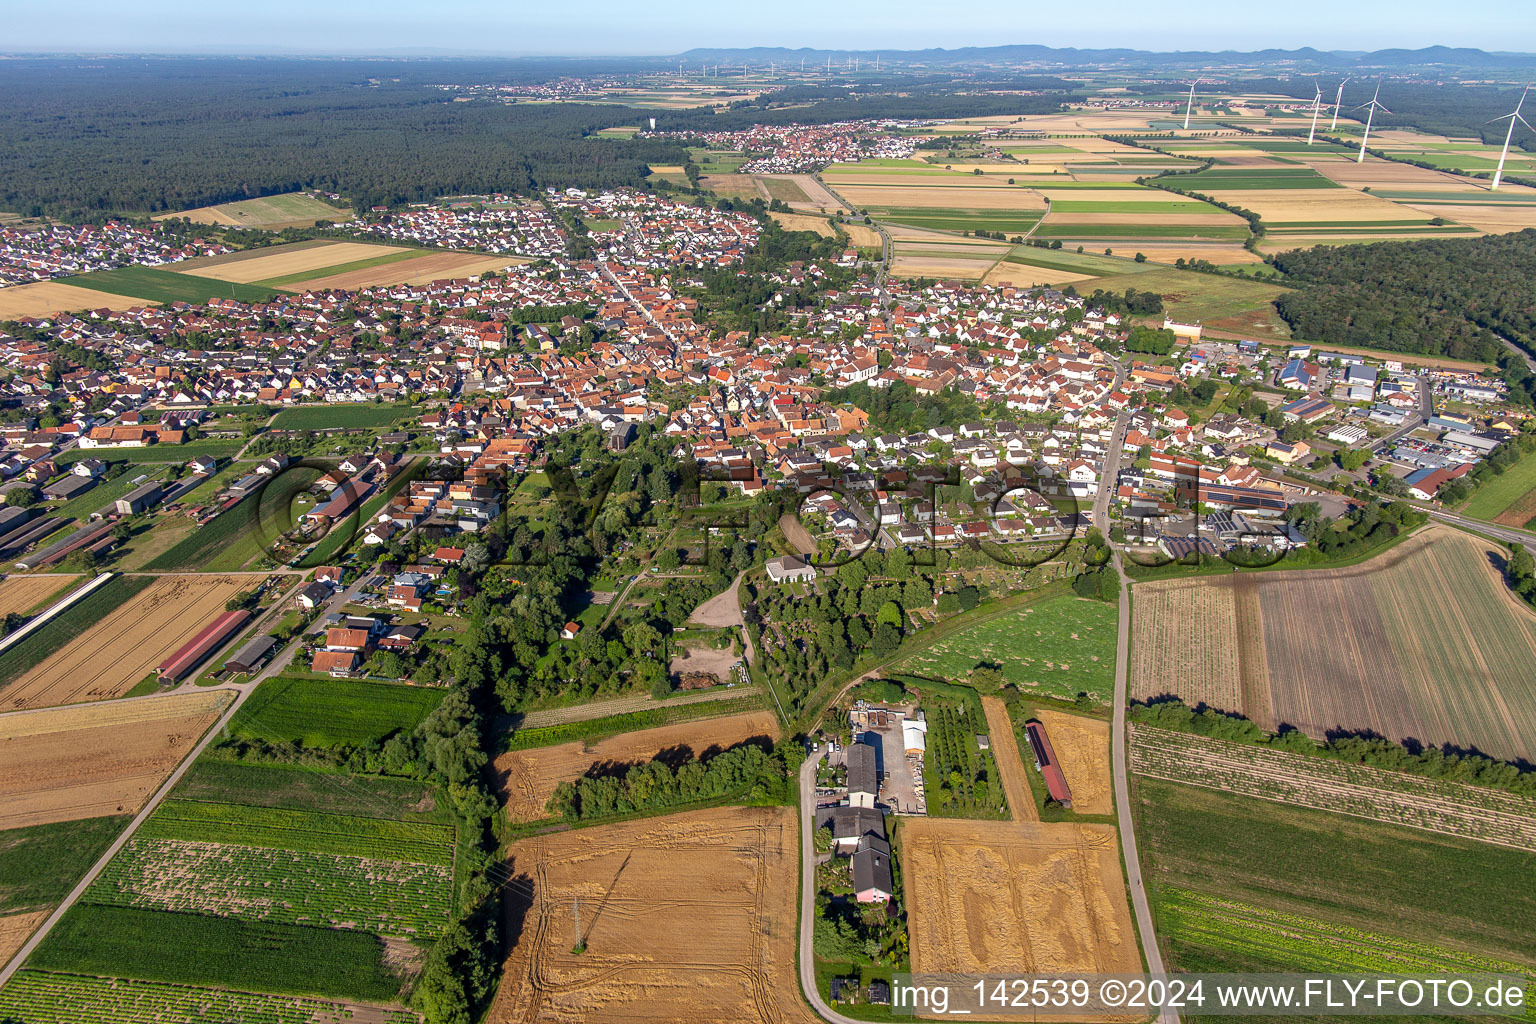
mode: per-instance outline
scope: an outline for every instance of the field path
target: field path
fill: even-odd
[[[1001,699],[994,696],[983,696],[981,700],[991,738],[991,746],[998,768],[1002,784],[1014,821],[1036,821],[1040,820],[1018,744],[1006,706]]]
[[[559,725],[662,707],[669,707],[729,699],[761,692],[759,687],[735,686],[666,700],[658,702],[648,694],[526,713],[516,727],[522,729]],[[509,717],[498,723],[498,728],[510,728]]]

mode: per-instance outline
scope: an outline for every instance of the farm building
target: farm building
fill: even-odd
[[[878,786],[877,750],[873,745],[855,742],[847,747],[847,774],[849,807],[874,808]]]
[[[250,674],[258,670],[267,660],[279,643],[275,637],[268,635],[261,635],[250,640],[224,662],[224,667],[229,673]]]
[[[919,717],[914,718],[909,717],[902,724],[905,751],[909,755],[921,756],[926,748],[927,722]]]
[[[242,609],[223,613],[197,634],[186,644],[159,665],[157,671],[161,679],[178,682],[190,673],[199,663],[236,633],[252,617],[249,610]]]
[[[45,497],[52,500],[66,501],[78,496],[89,490],[99,482],[99,478],[69,474],[43,488],[42,492]]]
[[[160,501],[161,489],[159,482],[151,481],[137,487],[116,501],[115,506],[118,513],[122,515],[137,515],[152,507]]]
[[[867,836],[886,837],[884,814],[877,809],[862,807],[837,806],[817,809],[816,827],[829,829],[833,837],[833,853],[850,854],[856,851],[862,839]]]
[[[1037,768],[1045,781],[1049,797],[1067,809],[1072,806],[1071,792],[1042,723],[1037,720],[1030,720],[1025,724]]]

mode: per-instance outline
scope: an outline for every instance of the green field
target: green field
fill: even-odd
[[[232,219],[242,226],[268,228],[329,220],[343,220],[352,218],[352,210],[335,207],[326,201],[303,192],[294,192],[222,204],[211,209]]]
[[[311,998],[250,993],[204,987],[24,970],[17,973],[0,992],[0,1019],[21,1024],[165,1024],[196,1020],[205,1024],[314,1024],[319,1021],[343,1021],[356,1014],[343,1004]],[[379,1024],[418,1024],[419,1016],[404,1010],[375,1010]]]
[[[394,817],[401,820],[452,823],[453,817],[432,785],[414,780],[379,776],[349,776],[339,785],[336,774],[291,764],[247,764],[199,758],[171,795],[178,801],[230,802],[263,807],[279,807],[367,817]]]
[[[284,993],[387,1002],[397,998],[402,981],[383,965],[384,942],[370,933],[78,903],[64,916],[27,962],[35,970]]]
[[[1273,168],[1246,170],[1231,168],[1215,168],[1194,174],[1173,176],[1162,181],[1182,190],[1203,191],[1277,189],[1314,189],[1343,187],[1310,168],[1296,170]]]
[[[1136,224],[1134,216],[1128,216],[1123,224],[1060,224],[1047,220],[1036,233],[1034,237],[1074,239],[1169,238],[1194,238],[1236,240],[1246,240],[1251,232],[1245,224],[1197,225]]]
[[[1194,200],[1166,201],[1098,200],[1054,199],[1051,204],[1051,213],[1118,213],[1141,214],[1216,213],[1222,211],[1208,204]]]
[[[391,426],[417,413],[415,407],[389,404],[343,404],[339,405],[294,407],[280,411],[273,420],[271,430],[302,430],[315,431],[333,429],[365,429]]]
[[[1536,455],[1528,454],[1501,475],[1492,476],[1481,485],[1461,510],[1464,515],[1475,518],[1492,520],[1536,488]]]
[[[1145,273],[1126,273],[1076,283],[1077,289],[1086,295],[1098,287],[1111,291],[1123,291],[1128,288],[1159,293],[1164,297],[1165,307],[1170,315],[1185,322],[1214,320],[1228,317],[1241,318],[1243,326],[1236,329],[1250,329],[1281,338],[1289,338],[1290,332],[1272,308],[1273,298],[1286,290],[1282,285],[1220,275],[1204,274],[1162,266]]]
[[[149,562],[145,568],[152,570],[190,570],[231,571],[241,568],[264,552],[291,524],[292,501],[320,476],[319,469],[301,468],[283,474],[254,494],[208,522]]]
[[[989,731],[978,700],[955,700],[925,698],[923,703],[928,723],[928,733],[923,758],[923,772],[928,814],[937,817],[1006,819],[1009,812],[993,754],[980,749],[976,737]]]
[[[182,301],[192,303],[201,303],[213,298],[230,298],[249,303],[266,302],[282,294],[272,289],[255,285],[225,282],[157,268],[134,266],[104,271],[69,278],[67,283],[99,291],[138,298],[150,302]]]
[[[0,831],[0,916],[43,910],[63,899],[117,835],[127,826],[129,815],[92,818],[25,827]]]
[[[1536,968],[1536,893],[1528,883],[1536,866],[1536,854],[1314,810],[1137,777],[1133,801],[1148,887],[1156,905],[1157,931],[1175,970],[1373,970],[1407,944],[1450,969],[1468,954]],[[1191,899],[1190,893],[1221,901],[1230,909]],[[1348,967],[1320,967],[1331,956]]]
[[[239,439],[206,438],[179,444],[156,444],[141,448],[97,449],[85,449],[75,448],[59,454],[54,461],[61,467],[94,457],[107,462],[122,462],[130,465],[186,462],[198,456],[207,456],[217,459],[229,459],[238,453],[246,442]]]
[[[1067,249],[1050,250],[1032,246],[1019,246],[1004,258],[1006,262],[1052,270],[1101,275],[1118,275],[1150,272],[1160,269],[1158,264],[1146,263],[1136,264],[1133,259],[1110,257],[1088,252],[1077,253]]]
[[[194,842],[236,843],[269,848],[411,861],[418,864],[451,865],[453,853],[453,828],[443,825],[285,808],[168,799],[140,829],[136,837]]]
[[[1071,700],[1084,691],[1100,701],[1108,701],[1113,688],[1118,613],[1114,605],[1062,595],[958,630],[896,664],[895,671],[949,681],[964,680],[977,665],[988,663],[999,665],[1005,682],[1027,694],[1036,693]]]
[[[254,740],[272,744],[288,743],[321,748],[353,747],[383,741],[397,733],[411,730],[442,701],[444,690],[381,683],[334,679],[278,678],[263,683],[229,723],[230,741]]]

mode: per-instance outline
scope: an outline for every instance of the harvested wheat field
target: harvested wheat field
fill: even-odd
[[[1473,748],[1495,758],[1536,759],[1536,617],[1506,586],[1493,561],[1504,556],[1490,543],[1445,527],[1430,527],[1381,556],[1351,568],[1238,574],[1211,580],[1161,582],[1137,585],[1132,693],[1144,697],[1167,693],[1245,713],[1268,728],[1287,723],[1318,739],[1331,730],[1373,730],[1390,739]],[[1235,704],[1231,683],[1217,691],[1221,671],[1230,671],[1235,659],[1239,686]],[[1179,636],[1161,644],[1172,620]],[[1230,588],[1230,599],[1207,593]]]
[[[801,202],[793,201],[789,203],[792,209],[802,212],[816,212],[823,209],[830,213],[841,209],[842,205],[838,200],[813,174],[776,176],[783,180],[792,183],[800,189],[806,197],[806,201]]]
[[[0,709],[11,710],[101,700],[121,696],[146,677],[158,664],[193,638],[207,623],[223,612],[226,601],[265,578],[262,574],[245,575],[164,576],[0,691]]]
[[[598,774],[654,759],[659,755],[687,751],[692,755],[701,755],[711,748],[724,749],[757,737],[778,738],[779,724],[774,713],[764,710],[631,732],[593,742],[577,741],[558,745],[507,752],[496,758],[494,767],[511,821],[531,821],[548,817],[544,807],[560,781],[572,781],[592,771]]]
[[[116,311],[154,305],[140,298],[118,295],[56,281],[45,281],[0,288],[0,319],[41,316],[62,312],[72,312],[105,308]]]
[[[55,708],[0,716],[0,830],[137,811],[234,698],[230,691],[216,690],[84,707]]]
[[[402,284],[428,284],[434,281],[469,277],[490,271],[499,271],[509,266],[531,262],[528,257],[464,252],[434,252],[415,257],[351,271],[294,282],[283,286],[286,291],[322,290],[326,289],[353,290],[369,287]]]
[[[1045,285],[1057,287],[1072,283],[1095,279],[1098,275],[1048,269],[1009,262],[1005,260],[997,263],[982,279],[982,283],[993,285],[1010,285],[1026,288]]]
[[[197,276],[236,283],[250,283],[281,278],[309,271],[315,271],[407,251],[407,247],[351,242],[327,242],[323,244],[252,256],[249,252],[236,254],[245,258],[235,260],[216,258],[217,262],[205,263],[193,268],[178,266],[171,268]]]
[[[993,262],[989,259],[973,259],[917,256],[913,257],[896,256],[891,265],[891,274],[896,277],[976,280],[986,274]]]
[[[1413,203],[1412,208],[1429,216],[1469,225],[1487,233],[1509,233],[1536,226],[1536,193],[1532,193],[1530,205],[1503,202],[1480,205],[1470,203],[1440,204]]]
[[[1109,814],[1113,812],[1112,801],[1110,756],[1110,727],[1107,721],[1046,709],[1037,709],[1035,716],[1044,725],[1071,791],[1073,810],[1078,813],[1095,814]]]
[[[798,831],[793,810],[786,808],[720,808],[610,826],[600,826],[524,839],[511,845],[508,867],[524,903],[508,907],[508,939],[513,943],[488,1020],[494,1024],[630,1024],[637,1021],[714,1021],[812,1024],[817,1020],[803,1003],[796,976]]]
[[[0,617],[12,614],[26,614],[52,603],[55,598],[60,597],[82,579],[77,575],[40,574],[8,577],[0,581]]]
[[[0,916],[0,965],[6,964],[51,911],[43,910],[34,912]]]
[[[826,237],[832,237],[836,233],[826,217],[804,214],[772,213],[772,218],[784,228],[793,231],[811,231]]]
[[[880,248],[883,244],[883,240],[878,230],[869,226],[854,224],[843,224],[843,228],[849,234],[850,240],[854,246]]]
[[[1006,705],[998,697],[986,696],[981,701],[990,735],[993,739],[992,748],[1006,799],[1014,821],[1038,821],[1038,813],[1031,791],[1028,776]]]
[[[1141,960],[1123,882],[1115,827],[1109,825],[1064,823],[999,823],[914,817],[902,823],[900,842],[914,973],[1132,973],[1141,970]]]

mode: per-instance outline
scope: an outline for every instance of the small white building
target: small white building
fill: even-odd
[[[797,556],[787,555],[768,560],[766,568],[769,577],[773,582],[781,584],[797,580],[811,581],[815,579],[817,574],[815,568]]]

